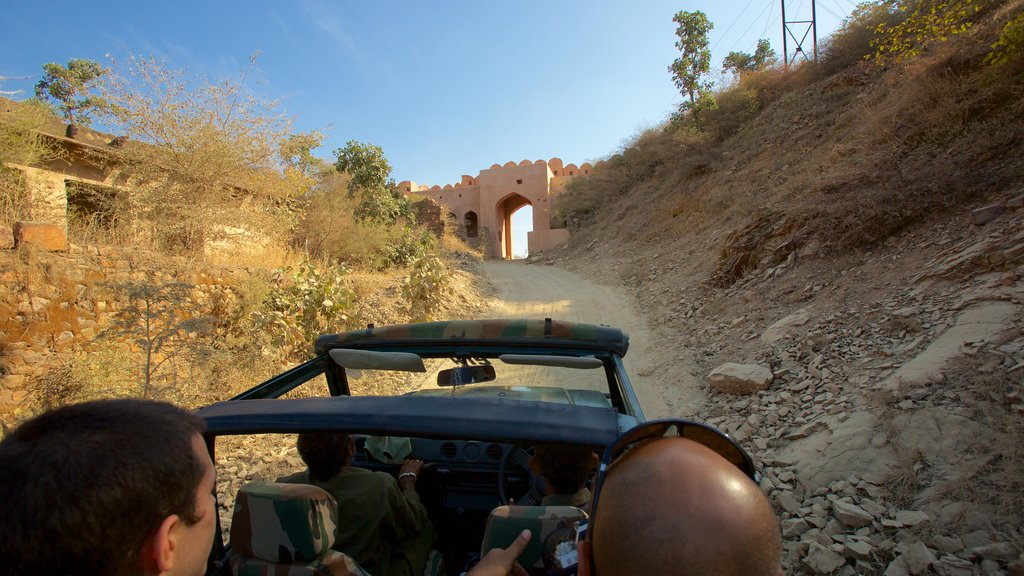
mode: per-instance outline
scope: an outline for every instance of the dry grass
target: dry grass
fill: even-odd
[[[904,65],[887,70],[862,60],[871,50],[872,27],[893,17],[886,12],[866,9],[828,41],[821,64],[772,69],[747,74],[718,94],[720,109],[704,114],[704,129],[698,133],[684,120],[643,131],[632,138],[598,172],[572,181],[558,208],[580,243],[599,237],[616,250],[637,238],[628,237],[629,231],[641,231],[640,244],[654,246],[668,242],[682,249],[714,236],[721,251],[724,233],[739,230],[773,210],[801,225],[796,235],[831,255],[871,249],[913,226],[1024,182],[1024,60],[993,70],[981,62],[999,29],[998,23],[979,23],[970,35],[963,35]]]
[[[937,497],[988,504],[996,511],[992,521],[994,527],[1007,526],[1022,530],[1021,520],[1024,516],[1024,412],[1018,399],[1024,398],[1024,373],[1020,370],[1010,374],[1003,366],[989,371],[990,354],[981,354],[975,357],[966,357],[946,372],[946,390],[957,392],[969,407],[967,416],[986,427],[989,433],[973,439],[972,453],[977,457],[957,475],[960,480],[938,486]]]
[[[920,490],[927,485],[928,473],[928,464],[919,452],[901,454],[898,462],[892,470],[889,478],[882,486],[888,496],[886,501],[898,509],[915,509]]]

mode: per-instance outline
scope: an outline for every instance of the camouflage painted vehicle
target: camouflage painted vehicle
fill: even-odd
[[[542,481],[532,475],[526,464],[533,443],[582,444],[598,451],[644,419],[622,362],[629,346],[629,336],[614,327],[547,320],[452,321],[377,327],[318,337],[312,359],[233,398],[199,410],[208,425],[207,443],[213,453],[219,437],[235,435],[275,434],[322,430],[348,432],[357,440],[352,465],[395,474],[404,457],[426,462],[416,487],[438,534],[436,546],[443,556],[447,574],[459,574],[486,539],[501,533],[498,526],[509,511],[491,512],[510,501],[527,506],[541,501]],[[246,574],[361,574],[358,564],[342,558],[331,568],[307,563],[299,568],[254,568],[259,562],[249,563]],[[231,574],[239,546],[229,546],[219,531],[211,553],[209,574]],[[226,501],[231,495],[217,495],[224,507],[236,506],[230,541],[260,529],[241,505]],[[564,529],[566,522],[544,521],[545,532]],[[277,524],[291,522],[281,518],[263,529],[282,534]],[[313,532],[324,529],[321,524],[312,523]],[[535,514],[528,507],[515,514]],[[323,511],[306,517],[324,517]]]

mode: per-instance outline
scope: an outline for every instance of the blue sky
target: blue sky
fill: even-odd
[[[36,76],[44,62],[83,58],[105,61],[106,54],[124,58],[128,53],[165,58],[171,65],[214,78],[237,74],[253,52],[260,51],[250,88],[260,95],[279,100],[299,130],[326,129],[328,139],[318,155],[328,158],[350,138],[380,145],[394,168],[394,178],[432,185],[457,182],[462,174],[474,175],[494,163],[560,157],[566,162],[596,161],[614,152],[631,135],[662,120],[681,102],[666,68],[676,56],[673,16],[679,10],[703,10],[716,26],[710,36],[715,66],[731,50],[753,51],[758,38],[766,37],[781,56],[780,0],[662,1],[443,1],[371,2],[314,0],[280,1],[70,2],[56,0],[44,2],[13,1],[0,12],[0,77]],[[831,32],[853,8],[853,0],[817,0],[819,39]],[[810,0],[786,0],[787,20],[810,19]],[[2,81],[0,91],[22,90],[29,96],[36,78]]]

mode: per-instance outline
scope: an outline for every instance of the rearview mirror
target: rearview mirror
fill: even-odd
[[[493,381],[496,379],[496,373],[494,367],[489,365],[483,365],[479,366],[462,366],[455,368],[442,370],[438,372],[437,381],[437,386],[454,386],[472,384]]]

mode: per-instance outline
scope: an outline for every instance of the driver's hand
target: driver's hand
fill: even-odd
[[[523,530],[513,543],[505,549],[496,548],[491,550],[482,558],[480,562],[469,571],[467,576],[528,576],[527,572],[515,559],[525,550],[532,536],[530,530]]]
[[[416,459],[406,459],[400,467],[398,475],[398,481],[399,485],[403,490],[408,489],[414,489],[419,475],[423,467],[423,461]]]

